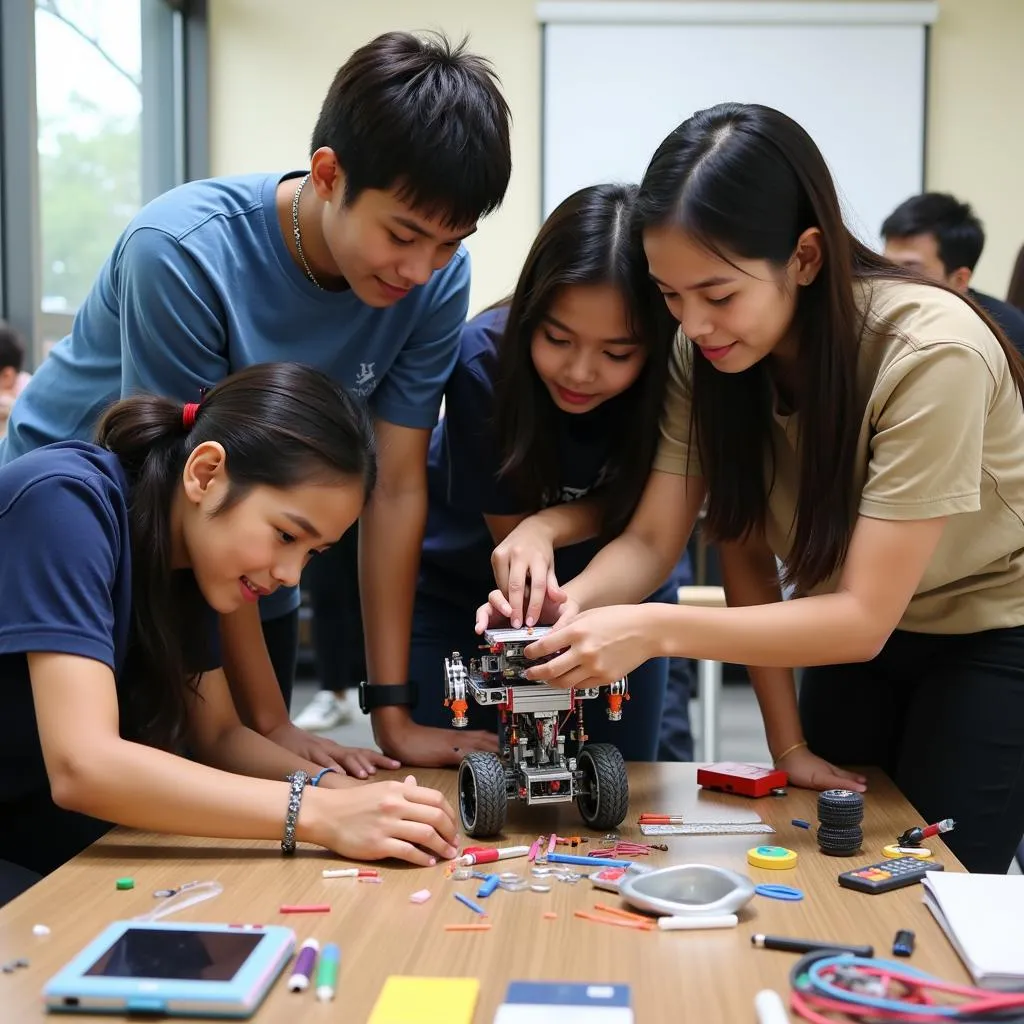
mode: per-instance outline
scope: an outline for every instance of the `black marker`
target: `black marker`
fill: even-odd
[[[870,958],[874,956],[874,947],[867,945],[852,945],[757,934],[752,934],[751,939],[752,945],[759,948],[798,953],[806,953],[830,950],[840,954],[849,954],[862,957]]]

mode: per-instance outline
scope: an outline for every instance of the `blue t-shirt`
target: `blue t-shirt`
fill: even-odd
[[[466,603],[467,608],[479,606],[495,583],[489,559],[494,545],[483,516],[534,513],[499,473],[503,453],[493,426],[495,410],[494,387],[497,348],[507,315],[505,307],[484,312],[464,326],[458,359],[445,391],[445,416],[432,433],[428,466],[429,508],[422,555],[419,588],[423,592]],[[557,447],[560,476],[559,492],[550,496],[549,505],[582,498],[600,484],[621,417],[621,402],[617,397],[582,415],[555,411],[555,428],[551,443]],[[560,582],[566,582],[583,570],[599,548],[596,539],[557,550],[555,571]]]
[[[0,828],[2,824],[2,802],[46,791],[48,782],[39,741],[26,654],[38,652],[65,653],[98,661],[108,666],[119,680],[130,647],[131,567],[127,481],[119,461],[112,453],[88,443],[71,441],[44,447],[0,469],[0,695]],[[205,605],[207,630],[185,657],[196,672],[216,667],[220,661],[213,614]]]
[[[39,446],[70,439],[89,440],[103,411],[112,401],[140,390],[189,401],[234,371],[262,362],[293,361],[317,367],[367,399],[375,416],[400,426],[429,429],[436,423],[444,386],[455,359],[468,305],[469,255],[460,247],[446,267],[389,308],[365,305],[352,291],[323,291],[310,282],[288,251],[277,214],[276,193],[280,181],[304,172],[219,178],[187,183],[157,198],[140,211],[122,235],[75,318],[71,334],[56,345],[18,399],[10,418],[6,440],[0,442],[0,465]],[[260,603],[265,618],[280,615],[299,605],[297,589],[281,591]]]

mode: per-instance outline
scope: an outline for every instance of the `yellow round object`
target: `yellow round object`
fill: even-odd
[[[895,844],[891,844],[883,847],[883,853],[886,858],[894,859],[904,857],[913,857],[917,859],[929,859],[933,856],[929,849],[921,847],[901,847]]]
[[[748,850],[747,855],[748,864],[757,867],[775,870],[789,869],[795,867],[798,857],[796,852],[782,847],[772,846],[759,846]]]

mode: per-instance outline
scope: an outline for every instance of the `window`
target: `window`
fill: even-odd
[[[44,358],[50,346],[69,332],[73,318],[125,226],[144,203],[177,184],[207,173],[206,127],[205,0],[34,0],[34,5],[0,3],[0,106],[3,176],[0,180],[0,304],[3,316],[32,341],[33,365]]]

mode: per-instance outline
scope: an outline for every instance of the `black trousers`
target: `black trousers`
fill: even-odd
[[[885,771],[921,816],[905,823],[904,828],[953,817],[957,828],[944,839],[969,872],[1006,873],[1024,832],[1024,626],[963,635],[930,635],[896,631],[876,658],[866,663],[809,668],[803,672],[799,698],[801,719],[808,744],[813,753],[840,765],[878,766]]]
[[[290,708],[297,663],[299,627],[299,611],[297,609],[284,615],[262,622],[262,628],[270,659],[278,681],[286,707]]]
[[[0,804],[0,905],[17,895],[44,875],[51,872],[82,851],[111,828],[110,823],[56,807],[46,790],[24,798]]]

